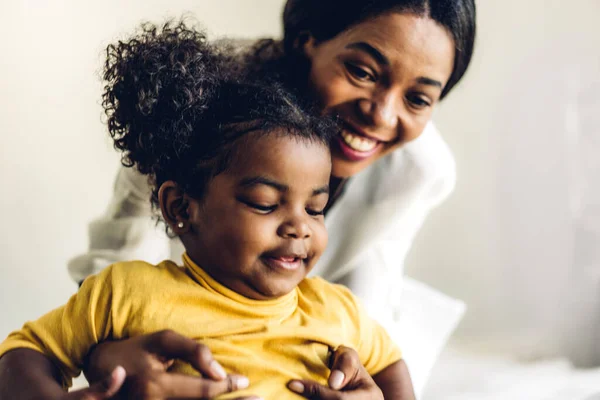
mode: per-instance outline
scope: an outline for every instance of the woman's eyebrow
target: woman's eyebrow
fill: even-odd
[[[442,88],[442,84],[441,82],[430,78],[424,77],[419,77],[418,79],[417,77],[417,82],[421,84],[434,86],[439,88],[441,89]]]
[[[261,176],[255,176],[251,177],[246,177],[240,181],[239,186],[244,187],[251,187],[257,185],[264,185],[272,187],[281,192],[285,192],[289,190],[289,187],[286,185],[265,177]]]
[[[353,49],[361,51],[366,53],[376,60],[380,64],[385,65],[389,65],[389,60],[377,49],[371,45],[365,42],[354,42],[346,46],[346,49]]]

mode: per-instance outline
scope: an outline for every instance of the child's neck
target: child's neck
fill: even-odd
[[[252,287],[241,279],[232,279],[230,275],[224,274],[222,269],[217,266],[211,267],[210,263],[202,263],[203,257],[199,254],[194,254],[194,252],[190,252],[184,241],[184,245],[187,255],[194,265],[194,267],[201,269],[202,271],[219,284],[236,293],[239,295],[251,300],[268,301],[276,300],[286,296],[290,293],[285,293],[278,296],[267,296]]]

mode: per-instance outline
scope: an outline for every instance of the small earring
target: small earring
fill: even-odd
[[[177,227],[181,229],[182,228],[184,227],[184,223],[182,222],[178,222],[177,225]]]

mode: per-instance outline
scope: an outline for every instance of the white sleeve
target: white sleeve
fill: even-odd
[[[68,265],[69,274],[75,282],[80,282],[90,275],[98,273],[107,266],[119,261],[138,260],[146,261],[154,264],[170,257],[171,251],[170,239],[166,234],[164,224],[158,224],[153,212],[150,201],[151,190],[146,177],[133,168],[121,167],[116,178],[114,186],[113,197],[105,214],[101,217],[91,222],[88,227],[89,243],[89,248],[87,252],[72,259]]]

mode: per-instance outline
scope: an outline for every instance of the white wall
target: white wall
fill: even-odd
[[[196,16],[213,33],[242,37],[279,36],[283,0],[210,0],[132,1],[107,0],[100,2],[65,0],[0,1],[0,180],[1,184],[0,209],[3,216],[0,226],[0,337],[21,326],[26,319],[32,319],[65,302],[77,288],[66,272],[67,259],[87,249],[86,223],[104,211],[111,193],[112,182],[119,160],[108,139],[106,128],[101,122],[102,110],[100,106],[102,51],[105,45],[131,31],[142,20],[160,21],[169,16],[180,16],[185,10]]]
[[[456,191],[449,201],[433,213],[419,236],[408,261],[408,273],[468,302],[469,309],[457,335],[463,341],[484,344],[497,350],[513,351],[527,357],[568,353],[581,364],[600,363],[599,339],[600,335],[600,254],[596,249],[600,244],[600,170],[597,166],[600,152],[600,2],[595,0],[516,0],[494,1],[482,0],[478,2],[479,34],[475,58],[465,80],[442,106],[435,118],[441,131],[455,152],[458,166],[458,181]],[[594,230],[582,224],[595,221]]]

